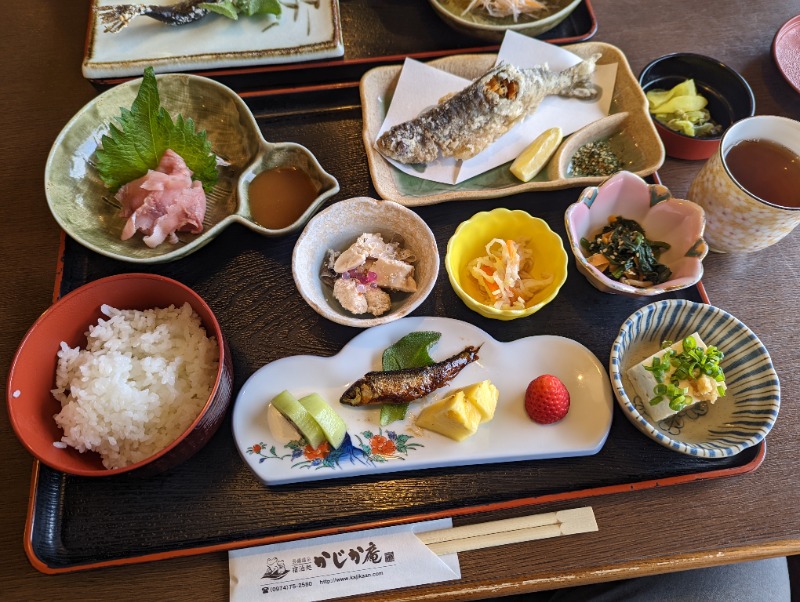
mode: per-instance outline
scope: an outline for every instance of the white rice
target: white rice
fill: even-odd
[[[145,310],[118,310],[104,304],[100,311],[110,319],[101,319],[87,331],[87,349],[71,348],[62,341],[56,373],[56,388],[51,391],[63,407],[54,419],[65,433],[60,441],[82,452],[89,450],[100,453],[105,468],[121,468],[149,457],[169,445],[193,422],[208,399],[216,378],[220,353],[215,338],[207,336],[199,317],[188,303],[180,307]]]

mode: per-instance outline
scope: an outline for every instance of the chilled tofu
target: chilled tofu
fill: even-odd
[[[417,417],[416,422],[418,426],[441,434],[457,441],[462,441],[476,432],[481,420],[481,414],[473,404],[467,402],[463,389],[458,391],[424,408]]]
[[[481,416],[481,423],[490,421],[494,416],[499,394],[497,389],[488,379],[469,386],[462,389],[467,401],[478,411]]]
[[[661,350],[629,369],[627,374],[637,394],[643,401],[644,408],[651,419],[657,422],[665,419],[681,411],[672,409],[669,404],[669,400],[664,396],[656,405],[651,405],[650,400],[655,397],[655,388],[659,384],[652,372],[645,368],[652,366],[654,358],[662,359],[668,349],[672,349],[679,354],[683,352],[683,339],[667,348]],[[687,393],[692,399],[692,403],[688,407],[702,401],[715,402],[719,396],[718,386],[725,390],[725,383],[716,381],[709,376],[703,375],[695,380],[681,380],[677,386],[688,389]],[[698,348],[706,350],[707,346],[696,331],[690,335],[695,341]],[[674,366],[664,373],[663,382],[667,383],[675,370]]]

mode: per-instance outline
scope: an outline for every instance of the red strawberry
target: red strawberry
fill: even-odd
[[[528,385],[525,396],[525,409],[532,420],[540,424],[548,424],[556,422],[562,419],[567,415],[570,405],[570,395],[564,384],[556,376],[546,374],[536,378]]]

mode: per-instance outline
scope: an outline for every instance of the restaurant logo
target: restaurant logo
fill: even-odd
[[[281,579],[290,572],[285,566],[283,560],[278,559],[277,557],[267,558],[267,569],[262,578],[277,580]]]

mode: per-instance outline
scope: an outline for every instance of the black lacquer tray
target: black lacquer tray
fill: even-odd
[[[765,455],[764,443],[731,458],[707,460],[684,456],[664,448],[640,433],[615,406],[613,424],[605,447],[595,456],[426,470],[271,487],[263,486],[240,459],[232,437],[230,416],[207,446],[189,461],[167,473],[149,479],[120,477],[93,479],[67,476],[39,464],[35,466],[26,536],[27,555],[40,571],[53,573],[183,555],[438,516],[451,516],[740,474],[757,468]],[[296,292],[291,273],[291,255],[297,235],[267,239],[239,225],[232,225],[211,243],[190,256],[171,263],[146,267],[119,262],[96,254],[65,237],[58,292],[62,295],[89,281],[119,272],[149,271],[174,278],[196,289],[215,310],[234,357],[235,392],[257,368],[281,357],[298,354],[333,355],[360,330],[329,322],[313,311]],[[445,316],[472,322],[501,342],[541,333],[575,338],[606,364],[620,324],[647,301],[600,293],[570,263],[569,278],[556,299],[532,317],[506,322],[486,319],[468,309],[454,294],[442,269],[432,295],[412,314]],[[361,116],[356,89],[326,96],[326,104],[304,95],[304,105],[287,98],[250,103],[268,141],[293,141],[306,145],[340,181],[341,191],[331,202],[354,196],[375,196],[361,142]],[[566,241],[563,214],[581,191],[571,189],[478,201],[457,201],[416,209],[432,228],[443,260],[447,241],[458,224],[477,212],[500,206],[525,210],[544,219]],[[702,286],[666,296],[706,301]]]

